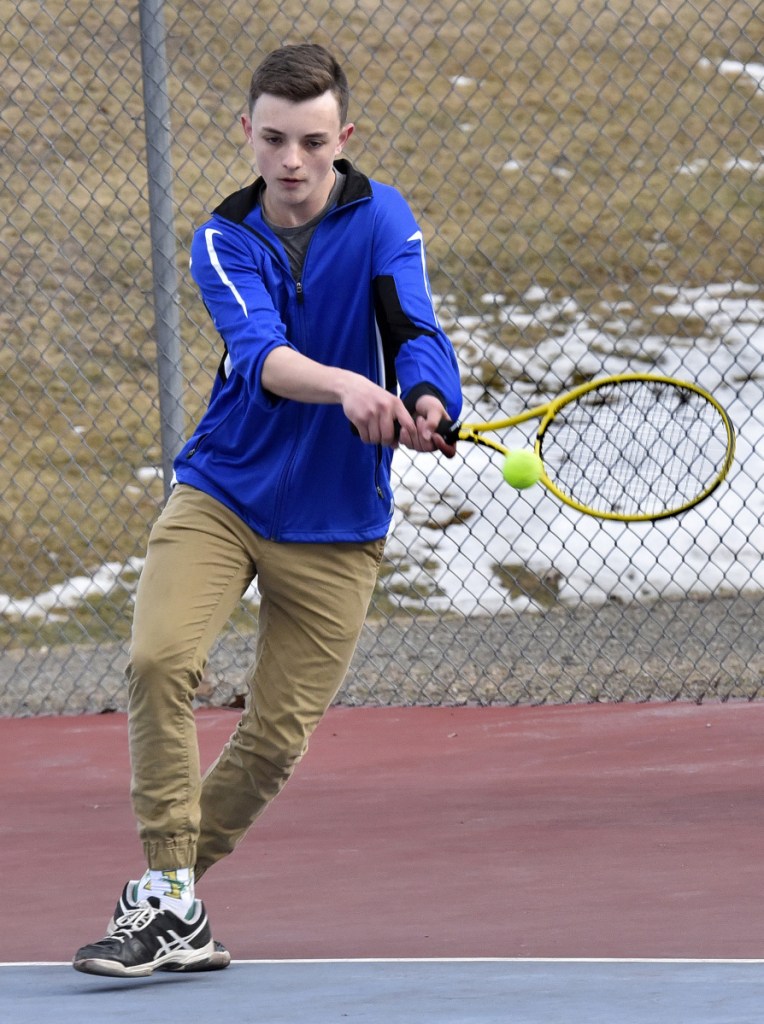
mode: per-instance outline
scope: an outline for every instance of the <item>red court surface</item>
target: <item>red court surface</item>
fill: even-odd
[[[199,885],[217,935],[239,959],[394,957],[544,957],[757,958],[764,956],[764,914],[761,909],[764,797],[764,704],[683,705],[676,704],[500,708],[331,709],[293,779],[232,857],[215,867]],[[143,862],[128,801],[129,778],[125,716],[116,714],[73,718],[0,719],[2,911],[8,926],[0,935],[0,961],[67,961],[79,945],[101,936],[123,882],[143,871]],[[211,761],[235,724],[235,711],[198,712],[203,763]]]

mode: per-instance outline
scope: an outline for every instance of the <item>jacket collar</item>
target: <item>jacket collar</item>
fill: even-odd
[[[261,190],[264,186],[264,180],[260,176],[254,182],[224,199],[213,211],[214,214],[234,223],[242,223],[257,204]],[[342,158],[335,162],[335,166],[345,177],[343,188],[337,203],[338,207],[371,197],[372,192],[370,179],[354,168],[350,162]]]

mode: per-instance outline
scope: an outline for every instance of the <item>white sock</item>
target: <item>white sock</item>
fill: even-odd
[[[160,899],[160,908],[172,911],[179,916],[184,917],[193,907],[195,901],[194,882],[194,873],[192,867],[167,870],[147,870],[139,882],[137,897],[140,901],[152,896]]]

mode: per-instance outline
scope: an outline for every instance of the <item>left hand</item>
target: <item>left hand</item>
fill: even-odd
[[[442,419],[451,419],[441,403],[434,395],[421,395],[416,402],[416,415],[414,419],[416,430],[414,434],[401,425],[399,443],[416,451],[440,451],[446,458],[452,458],[456,453],[456,445],[448,444],[437,431],[437,427]]]

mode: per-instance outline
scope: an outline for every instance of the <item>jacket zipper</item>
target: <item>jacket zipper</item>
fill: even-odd
[[[274,540],[278,538],[282,503],[288,477],[290,473],[296,450],[296,444],[292,450],[282,473],[277,493],[277,497],[275,505],[275,513],[276,517],[270,540]],[[377,454],[374,478],[375,491],[380,499],[384,499],[384,492],[379,481],[379,474],[382,461],[382,445],[377,447]],[[302,307],[304,302],[304,291],[301,277],[299,280],[295,279],[295,288],[298,307]],[[303,272],[313,240],[312,236],[303,261]],[[331,216],[335,210],[331,210],[327,216]]]
[[[274,517],[269,540],[277,540],[280,534],[284,497],[299,442],[299,429],[296,438],[292,446],[281,473],[274,504]],[[303,307],[304,298],[302,280],[295,280],[295,288],[298,307]],[[298,419],[302,419],[298,410]]]
[[[376,463],[374,476],[376,493],[381,500],[385,497],[379,479],[380,470],[382,462],[383,451],[381,445],[376,445]]]

